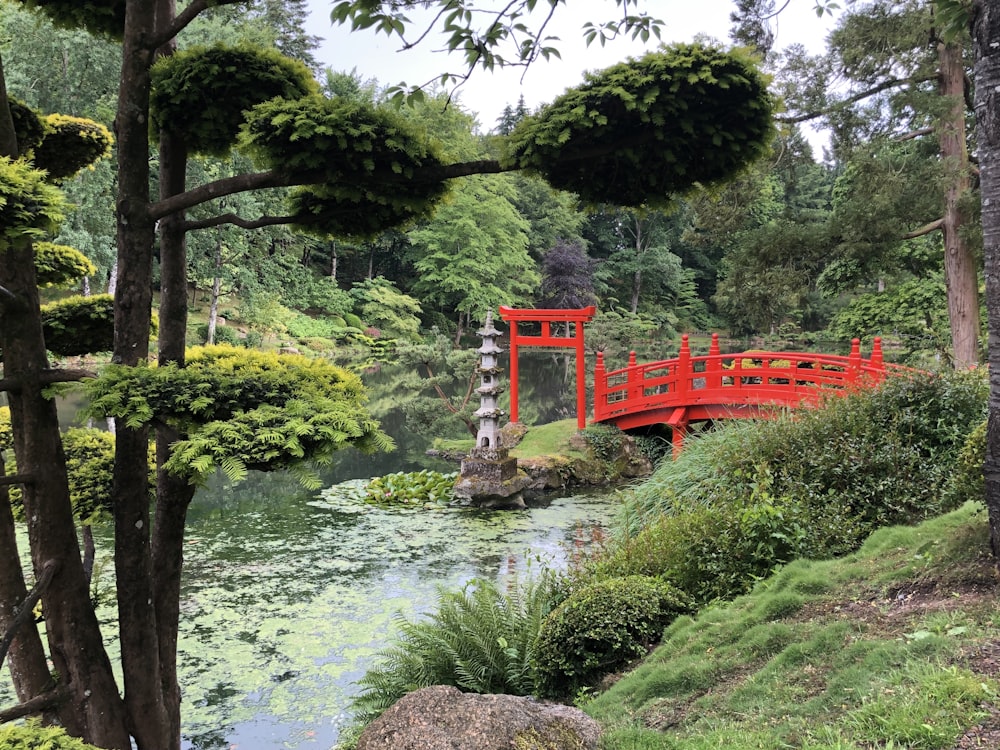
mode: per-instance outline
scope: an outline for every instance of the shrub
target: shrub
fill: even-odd
[[[645,655],[649,646],[660,640],[663,630],[677,615],[688,611],[688,604],[683,594],[668,583],[652,577],[635,575],[622,578],[609,578],[583,587],[573,593],[547,617],[539,635],[535,658],[535,681],[538,694],[548,697],[565,697],[597,682],[601,677],[624,667],[635,658]]]
[[[237,346],[242,343],[236,329],[226,326],[220,326],[216,325],[214,344],[227,344],[233,346]],[[208,323],[197,326],[197,332],[200,342],[207,343],[208,337]]]
[[[25,725],[7,725],[0,728],[0,746],[6,750],[98,750],[95,746],[88,744],[77,738],[68,735],[63,728],[49,726],[45,727],[35,722],[30,722]]]
[[[983,470],[986,448],[987,421],[983,420],[968,436],[956,461],[955,466],[943,493],[946,505],[956,507],[968,500],[984,501],[985,491]]]
[[[419,622],[411,622],[398,615],[399,634],[392,639],[388,647],[379,652],[380,662],[359,680],[362,690],[352,703],[357,722],[368,723],[408,692],[432,685],[451,685],[468,692],[528,695],[533,692],[532,664],[537,636],[556,599],[557,582],[553,574],[547,573],[525,584],[515,583],[504,592],[492,581],[475,579],[459,592],[439,592],[438,609]]]

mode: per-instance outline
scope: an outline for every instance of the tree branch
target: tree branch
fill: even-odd
[[[906,240],[913,239],[931,234],[933,232],[938,230],[944,225],[944,218],[940,218],[914,230],[904,234],[901,239]]]
[[[253,220],[245,219],[233,213],[227,213],[200,220],[190,220],[185,222],[182,227],[185,232],[190,231],[215,227],[227,224],[231,224],[244,229],[255,229],[268,226],[287,224],[308,224],[308,217],[298,216],[263,216]]]
[[[214,181],[154,203],[149,208],[149,214],[155,221],[180,211],[185,211],[193,207],[224,196],[253,190],[304,185],[322,184],[324,175],[320,169],[315,172],[292,174],[272,170],[266,172],[243,174]],[[408,181],[432,183],[477,174],[492,174],[513,171],[516,167],[503,167],[498,160],[480,160],[425,168],[414,178],[401,177],[386,180],[385,184]],[[188,226],[195,229],[218,225],[210,223],[200,227],[198,222],[189,222]]]
[[[17,308],[23,306],[23,301],[19,296],[9,290],[0,284],[0,307]]]
[[[6,632],[0,642],[0,665],[1,667],[18,630],[33,618],[33,609],[50,583],[59,567],[58,560],[48,560],[43,566],[41,575],[22,603],[17,609]]]
[[[845,99],[837,101],[822,109],[793,116],[776,116],[774,120],[786,124],[796,124],[818,118],[847,105],[852,104],[889,89],[908,84],[925,82],[934,79],[930,76],[917,78],[891,79],[883,82],[871,88],[857,93]]]
[[[155,221],[170,215],[218,198],[251,190],[301,185],[314,184],[322,179],[322,172],[293,175],[272,170],[266,172],[243,174],[220,179],[151,204],[149,208],[149,214]]]
[[[97,377],[97,372],[84,369],[62,368],[45,370],[41,372],[38,379],[41,384],[47,385],[55,383],[68,382],[78,382],[84,379]]]
[[[13,475],[7,475],[0,477],[0,485],[27,484],[33,481],[33,474],[15,474]]]
[[[51,690],[8,709],[0,710],[0,724],[16,720],[30,715],[37,714],[61,704],[70,697],[69,685],[59,685]]]
[[[179,35],[181,31],[185,28],[203,12],[211,7],[237,4],[246,0],[217,0],[210,5],[208,0],[194,0],[176,16],[170,26],[161,33],[151,38],[149,48],[155,50],[162,46]]]
[[[930,127],[927,127],[908,132],[892,139],[897,142],[903,142],[934,133],[934,129]]]
[[[11,376],[9,377],[0,378],[0,392],[18,392],[23,386],[23,378],[20,376]]]

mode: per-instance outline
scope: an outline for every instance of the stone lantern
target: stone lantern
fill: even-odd
[[[498,399],[503,390],[498,356],[503,352],[496,340],[503,333],[494,327],[492,310],[487,315],[483,328],[476,334],[484,340],[477,351],[480,356],[478,369],[480,385],[476,392],[480,395],[480,407],[474,414],[479,420],[476,445],[461,463],[461,470],[455,486],[457,496],[469,498],[484,507],[525,507],[521,492],[530,481],[525,475],[518,473],[516,458],[508,456],[508,449],[501,445],[500,420],[506,413],[499,408]]]

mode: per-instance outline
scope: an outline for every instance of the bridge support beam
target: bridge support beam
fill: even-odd
[[[689,420],[689,416],[686,408],[682,407],[675,409],[666,422],[671,429],[672,433],[672,456],[676,460],[682,451],[685,438],[688,430]]]

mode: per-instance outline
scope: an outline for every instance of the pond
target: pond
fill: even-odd
[[[184,690],[184,747],[193,750],[273,750],[277,748],[330,748],[348,717],[346,710],[357,680],[385,644],[395,615],[411,617],[434,606],[439,587],[456,589],[477,576],[497,579],[530,572],[532,566],[564,567],[568,558],[601,536],[615,506],[606,494],[553,497],[527,510],[489,512],[466,507],[426,512],[386,510],[368,507],[350,509],[290,486],[285,478],[266,477],[252,485],[218,490],[211,502],[199,503],[191,516],[179,651],[180,676]]]
[[[508,579],[514,574],[525,575],[543,564],[557,569],[601,536],[616,511],[612,492],[546,497],[523,511],[481,511],[467,506],[420,512],[381,509],[337,502],[302,488],[290,476],[254,474],[238,486],[219,479],[197,493],[190,512],[186,545],[178,662],[182,693],[183,750],[328,750],[349,718],[349,700],[359,689],[355,684],[386,644],[396,616],[411,618],[434,608],[440,586],[453,591],[474,578]],[[410,431],[399,410],[388,407],[376,414],[398,445],[395,452],[371,457],[346,449],[323,478],[328,485],[423,467],[452,472],[458,467],[426,457],[427,439]],[[536,356],[536,372],[522,370],[522,395],[529,415],[539,423],[573,415],[572,372],[563,357]],[[109,528],[98,534],[99,556],[98,579],[105,603],[99,614],[111,626],[115,619]],[[373,391],[373,403],[391,403],[393,372],[385,371],[364,378]],[[6,668],[0,674],[0,706],[13,703]]]

